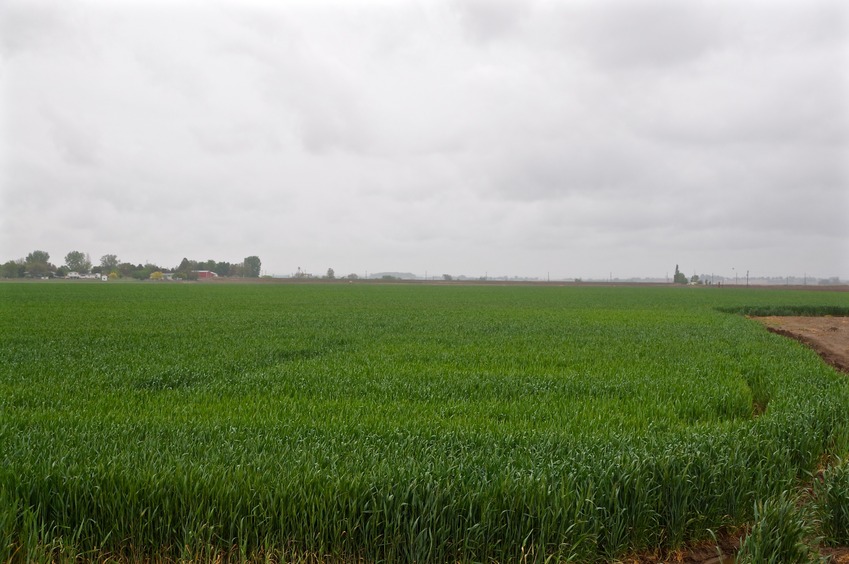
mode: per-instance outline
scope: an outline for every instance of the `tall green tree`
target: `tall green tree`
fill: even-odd
[[[260,276],[261,270],[261,259],[257,256],[249,256],[244,259],[244,275],[247,277],[256,278]]]
[[[131,277],[136,270],[136,266],[131,263],[126,262],[120,263],[117,267],[117,273],[122,277]]]
[[[215,268],[210,269],[220,276],[231,276],[231,263],[224,261],[215,264]]]
[[[55,268],[49,262],[49,253],[40,250],[36,250],[28,254],[25,260],[25,271],[31,276],[40,277],[49,275]]]
[[[46,251],[36,250],[27,255],[25,262],[27,264],[31,264],[39,262],[48,263],[50,255]]]
[[[25,266],[23,261],[17,261],[9,260],[0,267],[0,277],[7,278],[22,278],[25,273]]]
[[[117,270],[119,263],[118,257],[114,254],[106,254],[101,257],[100,262],[101,267],[103,272],[107,274]]]
[[[673,282],[677,284],[682,284],[686,285],[688,282],[686,275],[680,272],[677,264],[676,264],[674,277]]]
[[[70,271],[75,271],[82,274],[86,274],[90,271],[92,264],[88,254],[77,251],[70,251],[65,257],[65,264]]]
[[[175,270],[182,273],[188,273],[191,271],[198,269],[198,262],[184,257],[181,262]]]

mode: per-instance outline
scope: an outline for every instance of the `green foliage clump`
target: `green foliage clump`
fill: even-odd
[[[727,313],[733,313],[755,317],[778,316],[807,316],[816,317],[829,316],[842,317],[849,316],[849,307],[840,305],[792,304],[783,304],[779,305],[771,304],[769,305],[755,305],[724,307],[719,307],[718,310]]]

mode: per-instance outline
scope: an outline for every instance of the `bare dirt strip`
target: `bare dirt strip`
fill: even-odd
[[[759,317],[755,318],[766,326],[769,331],[795,339],[810,347],[820,355],[824,361],[845,373],[849,373],[849,317],[790,317],[774,316],[772,317]]]

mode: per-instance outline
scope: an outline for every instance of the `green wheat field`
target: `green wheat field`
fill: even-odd
[[[44,283],[0,283],[0,561],[99,559],[422,562],[598,561],[705,540],[752,522],[760,506],[810,482],[820,469],[849,453],[849,381],[800,344],[770,333],[738,312],[768,308],[847,309],[849,294],[842,292],[719,288],[344,284]],[[837,522],[832,540],[847,534],[845,522]]]

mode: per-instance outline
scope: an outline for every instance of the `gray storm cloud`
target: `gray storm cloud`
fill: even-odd
[[[58,258],[73,249],[174,265],[184,256],[232,260],[258,253],[269,272],[290,273],[299,265],[315,272],[381,270],[574,276],[661,276],[677,263],[723,274],[746,266],[763,275],[810,273],[849,278],[849,84],[849,6],[837,0],[686,2],[659,0],[546,1],[318,2],[101,3],[10,0],[0,5],[0,72],[3,76],[0,191],[0,254],[5,261],[42,247]]]

